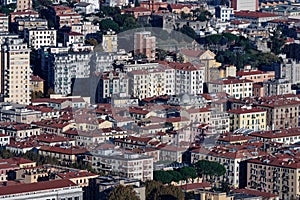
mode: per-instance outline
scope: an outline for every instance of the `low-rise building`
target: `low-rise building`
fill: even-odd
[[[248,160],[247,165],[247,188],[254,189],[261,191],[269,192],[278,195],[282,199],[288,199],[295,198],[299,196],[299,167],[299,163],[300,161],[298,157],[299,153],[297,151],[296,155],[292,154],[283,153],[283,154],[270,155],[259,158]]]
[[[138,154],[128,153],[122,153],[121,151],[117,151],[113,149],[106,149],[104,150],[98,150],[92,153],[93,156],[92,161],[92,167],[99,172],[104,172],[108,174],[116,174],[122,177],[131,178],[140,180],[144,181],[153,179],[153,158],[148,156]]]
[[[0,199],[14,199],[25,200],[30,199],[34,200],[43,199],[66,199],[83,200],[83,193],[82,189],[70,180],[55,180],[51,181],[46,181],[34,183],[25,184],[21,184],[16,187],[15,185],[8,186],[4,186],[0,191]]]
[[[57,34],[57,30],[51,29],[39,28],[35,28],[37,29],[25,29],[24,34],[24,38],[27,43],[29,47],[36,49],[36,50],[42,47],[45,47],[56,46]]]
[[[208,92],[211,93],[215,93],[224,92],[235,98],[240,98],[251,97],[253,93],[253,81],[245,79],[241,79],[230,77],[229,78],[225,78],[221,80],[217,80],[209,82],[208,83]]]
[[[267,129],[266,122],[266,117],[267,113],[265,110],[257,108],[247,107],[242,107],[242,108],[230,110],[228,112],[230,116],[230,131],[234,131],[241,128],[256,130],[265,130]]]

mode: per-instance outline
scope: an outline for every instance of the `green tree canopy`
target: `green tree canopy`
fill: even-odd
[[[173,180],[172,173],[171,175],[168,171],[160,170],[158,171],[154,171],[153,174],[153,178],[154,180],[162,182],[164,184],[168,184],[172,182]]]
[[[193,39],[195,39],[197,36],[195,31],[190,27],[186,25],[184,25],[179,31],[184,34],[185,34]]]
[[[117,23],[110,19],[105,19],[101,21],[100,22],[100,27],[102,30],[107,31],[111,29],[112,30],[116,32],[120,31],[119,30],[119,25]]]
[[[120,185],[116,187],[109,193],[108,200],[139,200],[139,199],[136,195],[135,190],[134,192],[133,186],[126,186]]]
[[[188,166],[181,168],[180,167],[179,172],[185,180],[189,179],[190,178],[194,179],[197,178],[197,172],[195,168],[193,167],[186,167]]]
[[[161,182],[155,181],[148,181],[145,183],[146,187],[146,200],[162,200],[166,199],[173,200],[183,200],[184,198],[184,194],[180,188],[172,185],[164,186]]]
[[[196,169],[199,175],[219,176],[221,176],[225,174],[226,172],[226,170],[224,166],[217,162],[210,161],[206,160],[201,160],[196,163],[195,164]]]

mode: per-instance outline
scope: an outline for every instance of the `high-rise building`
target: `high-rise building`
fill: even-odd
[[[117,36],[114,31],[109,31],[104,35],[103,35],[102,39],[102,43],[103,51],[106,52],[117,52],[118,50],[118,43]]]
[[[259,4],[258,0],[231,0],[231,4],[232,8],[236,11],[246,10],[250,11],[254,11],[259,9]]]
[[[17,0],[17,11],[24,11],[32,9],[32,0]]]
[[[138,32],[134,34],[134,51],[135,55],[137,55],[141,54],[146,56],[148,60],[155,60],[156,39],[156,37],[155,36],[151,36],[151,32],[147,31],[143,31],[145,32]]]
[[[4,14],[0,13],[0,32],[8,32],[9,30],[9,17]]]
[[[23,42],[23,39],[16,38],[12,38],[5,41],[1,46],[1,56],[0,65],[1,69],[0,82],[1,100],[5,102],[10,102],[24,104],[30,104],[30,77],[31,73],[30,62],[30,50],[27,46],[27,44]]]

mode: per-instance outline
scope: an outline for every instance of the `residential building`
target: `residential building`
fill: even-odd
[[[203,146],[199,149],[192,150],[191,155],[191,163],[195,163],[200,160],[205,160],[217,162],[223,165],[226,169],[226,173],[223,177],[219,177],[215,182],[219,183],[227,180],[229,184],[235,188],[244,187],[247,185],[246,178],[247,177],[245,161],[251,158],[256,158],[265,155],[265,153],[254,148],[254,150],[246,147],[252,143],[248,144],[237,145],[233,148],[228,148],[220,146],[217,146],[210,149],[205,149]]]
[[[20,12],[32,9],[33,0],[17,0],[16,10]]]
[[[262,23],[278,19],[282,16],[280,16],[276,15],[272,13],[270,13],[262,12],[245,10],[243,11],[234,12],[234,17],[239,20],[245,20],[249,21],[253,24],[261,25],[261,23]],[[239,0],[237,1],[243,2],[243,0]],[[254,29],[258,30],[257,28]],[[250,1],[255,1],[253,0],[252,0]]]
[[[240,98],[251,97],[253,93],[253,81],[245,79],[241,79],[233,77],[228,77],[230,78],[225,78],[220,80],[216,80],[214,81],[208,82],[208,91],[209,93],[213,93],[224,92],[235,98]]]
[[[220,19],[222,23],[223,22],[230,21],[233,17],[233,8],[231,8],[224,6],[218,6],[215,8],[215,12],[216,18]]]
[[[21,184],[17,186],[13,185],[9,186],[5,186],[1,189],[0,194],[0,198],[5,199],[16,199],[25,200],[30,199],[34,200],[43,199],[57,199],[57,198],[61,199],[65,198],[66,199],[83,200],[83,193],[82,189],[70,180],[54,180],[52,181],[45,181],[34,183],[25,184]]]
[[[102,36],[102,43],[103,51],[106,52],[117,52],[118,50],[118,39],[117,35],[114,31],[110,30],[111,31],[107,31],[105,35],[104,33]]]
[[[93,198],[101,200],[108,196],[112,189],[120,185],[125,186],[133,186],[133,189],[140,200],[144,200],[146,199],[145,192],[145,186],[142,186],[141,181],[136,179],[132,179],[124,178],[117,176],[100,176],[90,181],[91,184],[89,185],[87,195],[88,195],[88,199]]]
[[[25,138],[40,135],[41,133],[41,128],[38,127],[33,125],[28,124],[14,123],[8,124],[4,123],[6,124],[0,124],[0,130],[5,134],[11,137],[21,138]]]
[[[231,4],[232,8],[236,11],[248,10],[249,11],[255,11],[259,9],[259,4],[258,0],[231,0]]]
[[[264,142],[273,142],[287,144],[287,145],[294,144],[300,142],[300,129],[298,128],[286,128],[288,129],[272,130],[264,131],[254,132],[250,134],[249,135],[255,138]]]
[[[283,79],[271,79],[273,80],[264,81],[263,84],[264,96],[269,96],[280,95],[289,94],[293,93],[291,88],[292,84],[289,80]]]
[[[17,104],[6,103],[2,103],[0,106],[0,120],[3,121],[10,122],[25,123],[29,123],[33,122],[38,121],[41,119],[41,111],[38,111],[26,108],[26,106],[25,105]]]
[[[48,22],[46,19],[31,17],[27,17],[25,18],[17,18],[15,19],[15,23],[12,24],[12,27],[13,31],[22,35],[25,29],[29,30],[32,29],[48,29]]]
[[[2,133],[0,133],[0,147],[3,147],[10,144],[10,136]]]
[[[247,107],[243,107],[238,109],[230,110],[228,112],[230,116],[230,131],[234,131],[241,128],[250,129],[257,131],[258,130],[266,130],[267,128],[266,124],[267,122],[266,117],[267,113],[265,110],[257,108]]]
[[[61,146],[63,147],[57,146],[41,146],[38,151],[39,155],[45,156],[49,156],[58,159],[58,160],[67,164],[75,163],[78,159],[81,159],[85,157],[85,155],[88,151],[87,149],[78,147],[79,146]]]
[[[80,171],[76,172],[66,172],[57,174],[56,177],[57,180],[69,180],[76,184],[77,185],[81,187],[85,187],[89,186],[90,179],[93,179],[98,177],[98,175],[96,174],[91,173],[87,171]]]
[[[89,51],[75,52],[70,52],[61,52],[49,54],[49,68],[50,72],[48,81],[49,87],[54,89],[55,93],[65,95],[71,94],[71,84],[73,78],[85,78],[89,77],[90,73],[90,66],[89,64],[91,55],[90,55]]]
[[[75,32],[83,34],[85,36],[89,34],[91,34],[95,33],[100,30],[99,26],[97,25],[95,25],[91,22],[85,21],[79,24],[73,24],[71,28],[71,32]]]
[[[270,73],[271,72],[266,72],[258,70],[243,70],[245,71],[240,71],[235,74],[240,77],[242,78],[240,79],[245,79],[253,81],[254,83],[258,83],[262,82],[267,81],[270,79],[271,79],[275,78],[275,74],[274,72]]]
[[[1,97],[2,101],[6,102],[10,102],[24,104],[30,104],[30,77],[31,73],[30,60],[30,49],[28,48],[26,43],[23,43],[23,39],[13,38],[1,45],[1,56],[0,65],[2,73],[0,82],[1,88],[0,87]]]
[[[270,130],[275,130],[287,128],[292,127],[298,127],[299,117],[299,101],[293,100],[294,99],[289,99],[283,96],[271,96],[269,97],[264,97],[248,98],[241,101],[237,100],[229,100],[233,102],[232,103],[231,109],[234,109],[242,107],[244,105],[249,105],[250,102],[253,106],[263,110],[267,111],[266,117],[267,123],[267,129]]]
[[[120,72],[115,72],[110,71],[112,72],[105,72],[101,73],[99,82],[98,83],[97,95],[96,100],[98,102],[102,102],[109,101],[109,99],[116,97],[128,97],[129,95],[129,80],[128,76],[124,73]]]
[[[16,19],[21,18],[37,18],[39,17],[39,13],[33,10],[25,10],[27,11],[18,12],[20,11],[10,13],[10,17],[11,23],[12,23],[16,21]]]
[[[0,30],[2,33],[5,32],[9,32],[9,16],[5,16],[7,15],[1,13],[0,16]]]
[[[36,76],[32,75],[31,77],[30,75],[30,91],[34,92],[33,93],[37,92],[41,92],[43,95],[44,91],[44,80],[40,77],[38,75]]]
[[[92,167],[99,172],[104,172],[110,174],[117,174],[123,177],[136,179],[144,181],[153,179],[153,157],[149,157],[144,155],[129,153],[123,153],[119,151],[112,149],[106,149],[104,150],[99,150],[92,152],[93,156],[92,163]]]
[[[128,0],[107,0],[109,1],[105,1],[104,5],[111,7],[117,7],[121,8],[125,6],[125,7],[128,6],[129,2]]]
[[[156,38],[155,36],[151,36],[151,32],[143,31],[145,32],[138,32],[134,33],[134,51],[135,55],[139,55],[141,54],[146,56],[149,61],[151,61],[155,60],[156,46]]]
[[[285,67],[285,75],[284,79],[285,78],[291,82],[291,83],[296,84],[300,82],[300,63],[298,61],[294,60],[292,60],[290,59],[285,65],[284,63]]]
[[[247,188],[254,189],[271,193],[276,194],[282,199],[291,199],[295,198],[299,196],[299,188],[298,190],[299,182],[299,163],[300,161],[297,155],[299,155],[299,152],[295,152],[296,156],[295,154],[286,152],[287,153],[279,153],[275,155],[270,155],[259,158],[248,160],[247,165]]]
[[[88,15],[94,13],[95,13],[95,5],[93,4],[88,3],[84,2],[79,2],[74,5],[75,7],[74,11],[75,10],[78,13],[84,15]]]
[[[31,30],[25,29],[24,32],[24,38],[26,42],[27,42],[29,47],[36,49],[38,49],[42,47],[51,46],[56,46],[57,34],[57,30],[51,29],[37,28],[35,29],[29,29]]]
[[[84,44],[84,42],[85,38],[83,34],[75,32],[67,32],[69,33],[64,33],[64,45],[66,46],[70,46],[74,44],[75,43]]]

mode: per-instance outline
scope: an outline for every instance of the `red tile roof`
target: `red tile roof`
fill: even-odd
[[[75,155],[79,155],[84,154],[88,152],[88,150],[84,148],[74,147],[63,148],[56,146],[42,146],[39,150],[39,151],[43,151],[56,153],[60,154]]]
[[[237,74],[235,75],[240,76],[246,76],[259,75],[264,74],[268,75],[268,73],[263,71],[257,70],[252,70],[250,71],[241,71],[237,72]]]
[[[179,187],[183,190],[192,190],[203,189],[207,189],[211,188],[211,184],[207,182],[204,182],[200,183],[191,183],[183,185],[177,186]]]
[[[273,198],[278,197],[278,195],[266,192],[262,192],[257,190],[249,189],[237,189],[233,191],[236,193],[248,194],[250,195],[261,196],[265,198]]]
[[[251,133],[250,136],[255,137],[271,139],[278,138],[287,137],[300,136],[300,128],[290,128],[288,129],[277,130],[271,131],[273,130],[268,131],[264,131],[256,132]]]
[[[34,183],[26,184],[20,184],[19,187],[13,186],[6,186],[6,187],[1,189],[0,191],[0,195],[2,196],[7,195],[25,193],[38,191],[49,190],[53,189],[66,188],[72,186],[76,186],[76,184],[68,180],[54,180],[52,181],[47,181]]]
[[[277,17],[279,16],[272,13],[266,13],[254,11],[237,11],[239,12],[234,12],[234,16],[237,17],[241,17],[254,18],[258,19],[256,18],[264,18],[273,17]]]
[[[240,79],[236,78],[230,77],[225,79],[219,80],[215,80],[210,82],[210,83],[215,84],[232,84],[247,83],[253,83],[253,81],[246,79]]]
[[[227,111],[228,113],[237,114],[242,114],[251,113],[266,112],[265,110],[257,108],[249,108],[251,109],[243,108],[238,108],[240,109],[235,109]]]
[[[96,177],[99,175],[86,171],[81,171],[77,172],[71,172],[59,173],[58,176],[63,179],[81,178],[86,177]]]
[[[43,79],[37,75],[35,76],[36,75],[31,75],[30,77],[31,81],[37,81],[41,82],[45,80]]]

